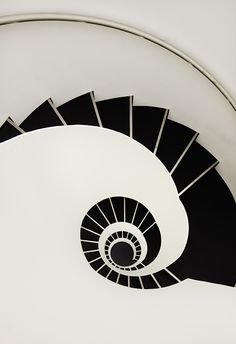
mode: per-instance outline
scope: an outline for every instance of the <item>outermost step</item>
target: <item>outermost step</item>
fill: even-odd
[[[104,100],[96,102],[96,103],[101,120],[103,127],[122,133],[128,136],[132,136],[132,122],[133,100],[133,96],[127,96],[125,97],[121,97]]]
[[[78,124],[83,125],[102,126],[102,125],[97,108],[95,101],[93,91],[88,93],[84,94],[72,99],[61,105],[57,107],[57,109],[67,125],[71,125]]]
[[[48,99],[35,109],[20,125],[21,128],[26,132],[34,130],[48,127],[65,125],[65,123],[63,119],[58,112],[51,99]]]
[[[9,117],[2,125],[0,128],[0,142],[3,142],[8,140],[23,133],[24,132],[20,127],[15,124],[13,120]]]

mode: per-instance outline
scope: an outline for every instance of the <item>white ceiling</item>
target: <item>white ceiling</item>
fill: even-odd
[[[28,341],[34,344],[43,342],[41,338],[50,338],[50,342],[54,344],[75,343],[73,334],[77,329],[83,343],[130,343],[135,342],[139,343],[156,341],[165,344],[181,343],[202,344],[234,344],[236,339],[235,321],[236,317],[236,296],[235,289],[201,282],[187,281],[174,287],[160,290],[140,292],[114,285],[96,274],[85,261],[81,272],[87,275],[80,291],[87,295],[84,300],[79,300],[61,298],[61,291],[70,293],[70,284],[66,282],[56,293],[52,285],[43,284],[42,296],[52,296],[49,304],[41,303],[33,293],[22,295],[13,285],[9,290],[11,300],[7,313],[2,314],[4,320],[1,325],[5,331],[4,336],[0,334],[1,342],[5,344],[24,344]],[[168,41],[198,61],[214,74],[236,99],[236,51],[235,42],[236,23],[235,19],[236,5],[235,0],[202,0],[198,1],[182,0],[150,0],[146,1],[134,0],[73,0],[24,0],[0,0],[0,15],[30,12],[65,12],[96,16],[113,20],[142,29]],[[230,148],[230,162],[236,147],[230,143],[231,137],[223,136]],[[67,315],[74,303],[79,306],[72,317]],[[91,322],[98,320],[95,331],[91,331],[90,314],[94,314]],[[229,166],[232,180],[236,172],[232,162]],[[115,338],[111,341],[109,336],[115,332]],[[79,307],[84,308],[85,312],[81,314]],[[48,304],[53,312],[47,312]],[[96,291],[90,286],[96,284]],[[233,112],[230,121],[235,119]],[[36,103],[37,98],[29,100]],[[55,309],[58,316],[53,317]],[[107,330],[108,337],[103,338]],[[91,308],[85,308],[89,304]]]
[[[200,73],[189,64],[170,52],[139,37],[105,27],[83,23],[53,22],[37,22],[31,23],[12,24],[1,27],[0,36],[2,51],[0,58],[0,71],[1,75],[0,92],[0,124],[10,115],[18,124],[42,102],[51,96],[57,105],[83,93],[94,90],[96,100],[126,95],[134,95],[134,105],[151,105],[170,108],[170,118],[190,127],[200,133],[198,141],[221,162],[217,168],[236,197],[236,187],[235,174],[236,168],[235,153],[232,147],[236,147],[236,137],[235,133],[236,121],[235,112],[228,102],[216,88]]]
[[[199,62],[211,72],[225,87],[236,99],[236,66],[235,62],[236,58],[235,36],[236,28],[235,16],[236,10],[236,1],[230,0],[157,0],[88,0],[0,0],[0,14],[3,15],[37,12],[50,12],[69,13],[95,16],[115,21],[135,27],[155,35],[167,41],[191,56]]]

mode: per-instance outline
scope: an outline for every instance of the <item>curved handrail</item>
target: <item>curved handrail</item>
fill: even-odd
[[[177,48],[163,40],[155,36],[145,32],[137,29],[117,22],[95,17],[79,15],[75,14],[43,13],[32,13],[30,14],[23,14],[8,16],[4,16],[0,17],[0,25],[7,25],[11,24],[28,22],[47,21],[55,21],[74,22],[85,23],[102,26],[114,29],[121,31],[143,38],[148,41],[153,43],[171,52],[183,60],[188,63],[197,70],[204,76],[213,84],[229,103],[236,112],[236,102],[234,99],[220,82],[209,72],[200,64],[189,56]]]

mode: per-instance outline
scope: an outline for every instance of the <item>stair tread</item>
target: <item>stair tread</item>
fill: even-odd
[[[190,147],[183,158],[178,165],[175,171],[173,172],[172,177],[176,184],[178,191],[182,190],[192,182],[212,165],[218,161],[214,156],[198,143],[195,140]]]
[[[193,137],[196,133],[195,131],[179,123],[169,119],[167,119],[165,124],[157,151],[156,155],[170,172],[186,148]]]
[[[170,286],[179,282],[166,271],[165,270],[161,270],[153,274],[153,275],[160,285],[161,287],[165,287]]]
[[[118,282],[119,284],[124,286],[128,286],[128,276],[120,274]]]
[[[162,124],[165,114],[167,110],[163,108],[148,106],[133,106],[133,138],[142,144],[147,148],[153,152],[155,148],[157,140]]]
[[[224,181],[213,167],[218,160],[195,140],[197,134],[194,130],[167,118],[167,109],[149,106],[133,106],[133,96],[128,96],[109,99],[95,102],[93,92],[89,92],[60,105],[57,110],[50,99],[44,102],[29,115],[21,124],[18,129],[10,118],[4,122],[0,129],[0,143],[18,135],[23,132],[47,127],[64,125],[63,119],[69,126],[75,124],[99,126],[123,133],[139,142],[155,154],[162,162],[170,172],[180,194],[180,199],[187,213],[189,225],[189,237],[183,254],[172,264],[168,268],[150,275],[140,277],[132,276],[131,277],[112,271],[107,278],[122,285],[140,288],[157,288],[159,284],[163,287],[177,283],[178,279],[183,280],[189,278],[233,286],[236,282],[235,252],[236,238],[236,223],[235,202],[232,195]],[[99,236],[110,223],[127,221],[132,223],[144,232],[148,229],[144,236],[147,240],[148,252],[142,264],[147,265],[155,258],[159,251],[161,242],[158,226],[152,227],[153,219],[151,214],[147,213],[147,209],[140,203],[136,210],[137,202],[131,199],[117,196],[102,201],[92,208],[83,220],[81,233],[82,245],[86,255],[91,261],[90,265],[102,275],[107,276],[110,269],[99,256],[98,249]],[[203,176],[195,183],[194,183],[199,176]],[[171,275],[168,270],[174,274],[177,278]],[[191,187],[185,190],[192,183]]]
[[[139,277],[135,276],[130,276],[130,287],[133,288],[142,289],[142,288]]]
[[[61,105],[57,108],[59,112],[65,121],[68,125],[78,124],[85,125],[99,126],[99,121],[97,115],[97,111],[94,99],[93,92],[89,92],[89,93],[84,94],[72,99]]]
[[[0,142],[3,142],[8,140],[12,138],[21,134],[22,134],[20,130],[19,130],[13,125],[9,122],[8,123],[8,118],[2,125],[0,128]]]
[[[155,281],[151,275],[146,275],[141,277],[143,285],[145,289],[151,289],[156,288],[158,287]]]
[[[103,127],[120,132],[130,137],[130,112],[132,109],[132,97],[127,96],[125,97],[121,97],[115,98],[99,101],[96,103],[100,116]]]
[[[58,116],[51,104],[52,104],[52,100],[47,100],[41,104],[20,124],[20,126],[25,132],[30,131],[48,127],[64,125],[63,124],[61,120]]]
[[[234,286],[236,282],[236,268],[235,264],[236,258],[236,253],[235,249],[236,245],[236,221],[235,202],[231,193],[226,184],[216,170],[214,168],[180,197],[181,201],[185,207],[188,217],[190,231],[188,241],[185,249],[181,257],[174,263],[170,266],[170,270],[182,279],[189,278],[227,285]]]

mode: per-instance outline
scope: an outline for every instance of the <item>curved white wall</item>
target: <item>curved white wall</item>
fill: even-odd
[[[202,0],[198,1],[178,0],[151,0],[147,1],[133,0],[80,0],[76,1],[30,0],[1,0],[0,5],[0,11],[1,15],[30,12],[65,12],[96,16],[121,22],[138,28],[158,36],[166,40],[182,50],[198,61],[214,74],[231,93],[236,99],[236,85],[235,81],[236,69],[236,49],[234,44],[236,27],[235,17],[236,9],[236,2],[232,0]],[[97,284],[97,294],[102,300],[106,291],[106,304],[112,305],[112,300],[117,308],[114,319],[115,323],[122,321],[122,329],[118,331],[114,343],[131,343],[137,340],[150,342],[154,340],[163,344],[181,343],[204,344],[234,344],[236,339],[235,321],[236,317],[236,298],[235,289],[226,287],[191,281],[187,281],[175,287],[161,290],[145,292],[144,296],[132,290],[126,291],[120,287],[107,285],[107,281],[101,279],[97,280],[93,271],[89,267],[88,279]],[[72,325],[67,314],[61,314],[58,308],[58,319],[50,318],[42,305],[38,305],[38,327],[33,316],[35,309],[33,303],[27,307],[27,315],[24,320],[21,313],[16,314],[14,309],[10,309],[1,326],[9,329],[8,334],[2,339],[0,329],[0,341],[5,344],[19,343],[23,343],[26,334],[30,335],[31,343],[37,344],[37,332],[42,333],[40,326],[44,326],[44,331],[48,331],[55,340],[55,344],[60,343],[73,343],[73,337],[70,337],[71,328],[78,325],[74,319]],[[102,338],[108,324],[112,330],[117,331],[111,318],[102,320],[100,312],[96,311],[100,326],[97,333],[89,333],[90,327],[83,322],[83,336],[88,335],[86,343],[95,343],[97,338]],[[59,336],[63,327],[70,334],[64,337]],[[22,301],[16,298],[13,287],[12,294],[16,302],[21,305]],[[131,313],[121,314],[128,305]],[[56,295],[51,304],[57,308],[56,297],[61,295]],[[89,326],[89,315],[86,311],[85,320]],[[133,321],[140,310],[141,304],[141,312],[137,320]],[[146,315],[150,310],[151,321]],[[51,326],[47,327],[50,321],[53,326],[53,331]],[[112,341],[105,338],[104,343]],[[115,309],[110,308],[111,315]],[[44,293],[49,293],[47,287]],[[66,310],[67,305],[63,299]]]
[[[171,108],[169,117],[198,131],[200,135],[197,140],[221,162],[217,168],[225,180],[236,198],[236,183],[235,179],[236,163],[232,147],[236,147],[236,138],[235,134],[236,120],[235,112],[228,102],[212,83],[197,70],[180,58],[169,51],[142,38],[110,28],[85,23],[65,22],[55,22],[16,23],[0,27],[0,38],[2,53],[0,57],[0,124],[10,115],[18,124],[42,102],[51,96],[57,105],[88,91],[95,90],[95,100],[133,94],[135,105],[151,105]]]
[[[185,52],[198,61],[218,78],[221,83],[225,86],[232,95],[236,98],[236,62],[235,64],[236,56],[235,38],[236,26],[235,16],[236,10],[236,2],[233,0],[160,0],[150,0],[146,1],[142,0],[64,0],[6,0],[0,0],[0,14],[4,15],[37,12],[47,12],[70,13],[95,16],[120,22],[140,29],[162,38]]]

